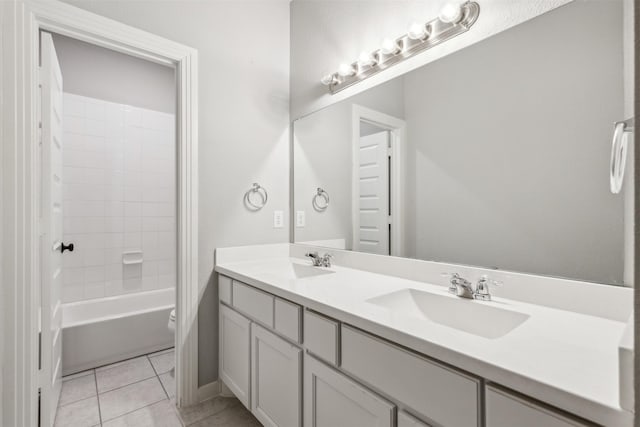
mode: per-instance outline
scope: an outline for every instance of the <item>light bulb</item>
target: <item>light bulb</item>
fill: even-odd
[[[359,67],[361,68],[372,67],[376,65],[377,61],[376,57],[372,54],[367,52],[362,52],[359,57],[357,62]]]
[[[334,74],[325,74],[321,79],[321,83],[326,86],[330,86],[332,84],[336,83],[337,80]]]
[[[354,75],[356,71],[354,67],[350,64],[349,64],[344,63],[339,66],[338,70],[338,74],[342,77],[349,77]]]
[[[383,54],[390,55],[394,55],[398,53],[401,49],[396,40],[394,40],[390,38],[386,38],[382,41],[380,50]]]
[[[428,35],[426,27],[424,24],[420,24],[416,22],[414,22],[410,27],[407,34],[410,39],[415,40],[425,40]]]
[[[439,16],[439,20],[445,23],[453,24],[457,23],[462,19],[463,15],[462,6],[458,3],[450,3],[445,4],[441,10]]]

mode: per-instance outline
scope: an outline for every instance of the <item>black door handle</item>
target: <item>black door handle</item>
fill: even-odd
[[[65,250],[72,252],[74,251],[74,245],[75,244],[71,243],[67,245],[66,245],[63,243],[61,243],[61,251],[63,254]]]

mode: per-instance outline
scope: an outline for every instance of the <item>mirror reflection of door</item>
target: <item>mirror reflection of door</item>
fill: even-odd
[[[367,122],[360,121],[359,170],[359,220],[358,241],[359,251],[387,255],[391,255],[390,238],[390,202],[391,198],[390,171],[391,157],[390,140],[390,132]]]

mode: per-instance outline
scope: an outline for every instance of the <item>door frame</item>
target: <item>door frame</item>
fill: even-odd
[[[3,107],[0,116],[2,139],[0,182],[2,186],[1,235],[3,248],[13,248],[12,252],[3,249],[1,271],[4,317],[0,322],[6,326],[1,331],[3,363],[1,394],[3,400],[1,425],[33,426],[37,425],[38,367],[39,256],[38,252],[39,214],[38,106],[39,31],[43,30],[57,33],[143,59],[175,67],[177,83],[177,208],[176,357],[176,400],[178,407],[196,403],[198,380],[197,313],[199,297],[198,270],[198,107],[197,50],[56,0],[11,0],[0,3],[0,65],[0,79]]]
[[[405,257],[405,233],[403,225],[405,216],[404,207],[405,169],[406,121],[354,103],[352,107],[352,234],[352,250],[359,250],[357,243],[360,219],[358,214],[359,202],[355,196],[359,191],[359,159],[360,137],[360,123],[365,122],[389,131],[392,154],[389,176],[391,183],[391,193],[390,197],[392,217],[391,226],[391,237],[389,243],[391,247],[391,256]]]

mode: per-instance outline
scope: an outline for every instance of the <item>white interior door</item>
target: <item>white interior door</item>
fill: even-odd
[[[388,130],[360,137],[359,157],[359,228],[357,237],[358,241],[357,247],[359,251],[386,255],[390,255],[389,246],[389,148],[390,134]]]
[[[53,425],[61,389],[62,312],[61,307],[62,263],[62,160],[62,77],[51,35],[47,33],[41,33],[41,64],[40,73],[41,95],[41,157],[42,161],[41,188],[41,236],[40,240],[41,268],[41,362],[40,382],[41,394],[41,426],[48,427]]]

